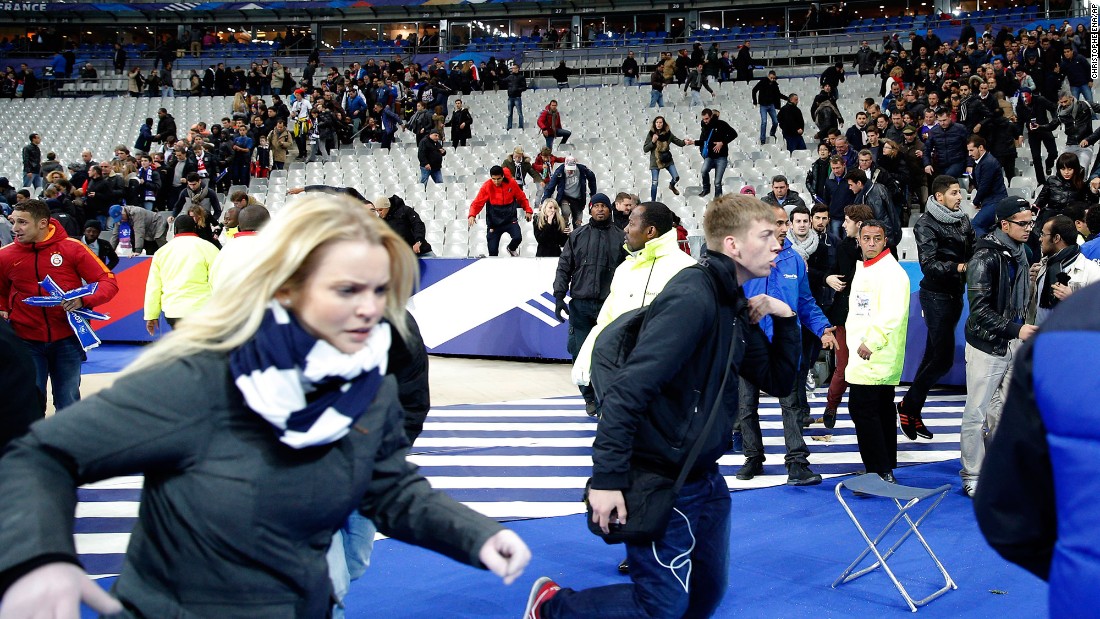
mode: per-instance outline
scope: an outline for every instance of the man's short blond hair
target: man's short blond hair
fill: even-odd
[[[775,216],[772,207],[754,196],[743,194],[726,194],[711,201],[706,208],[703,224],[704,234],[708,248],[717,251],[721,251],[723,239],[729,236],[742,236],[747,232],[753,222],[759,221],[771,223]]]

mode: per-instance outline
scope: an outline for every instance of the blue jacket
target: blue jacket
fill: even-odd
[[[395,133],[400,126],[404,124],[400,116],[397,115],[393,110],[388,107],[383,107],[381,114],[381,124],[384,132],[389,133]]]
[[[350,116],[357,112],[361,113],[361,118],[364,116],[367,108],[365,100],[361,94],[358,94],[354,97],[349,97],[346,102],[346,111]]]
[[[849,187],[847,181],[840,177],[836,177],[829,170],[829,174],[824,186],[824,194],[822,197],[829,209],[830,219],[835,220],[842,221],[844,217],[844,208],[854,203],[854,196]]]
[[[929,131],[925,143],[923,162],[925,166],[931,165],[940,170],[945,169],[955,163],[965,163],[967,159],[966,142],[970,134],[965,125],[954,123],[946,131],[938,125]]]
[[[972,202],[977,206],[994,205],[1007,196],[1007,190],[1005,186],[1005,179],[1002,166],[992,154],[987,152],[980,161],[974,164],[971,175],[973,184],[977,189]]]
[[[52,58],[51,67],[55,79],[64,77],[66,74],[66,60],[62,54],[58,53]]]
[[[597,192],[595,175],[589,168],[582,164],[577,164],[577,172],[580,182],[580,201],[586,209],[588,196]],[[544,192],[543,200],[553,196],[558,203],[562,204],[566,184],[565,179],[566,170],[564,165],[558,167],[552,176]],[[586,195],[586,182],[588,191]]]
[[[789,240],[784,239],[782,248],[775,261],[776,265],[768,276],[747,281],[743,286],[745,297],[749,299],[762,293],[785,302],[796,312],[800,323],[820,338],[831,325],[816,303],[810,289],[806,262],[792,248]],[[773,333],[772,316],[764,316],[759,324],[770,341]]]
[[[1095,455],[1100,448],[1100,437],[1095,430],[1096,407],[1081,403],[1092,401],[1100,385],[1100,374],[1094,371],[1067,372],[1066,368],[1095,368],[1100,355],[1100,321],[1095,310],[1100,300],[1100,286],[1088,286],[1061,303],[1036,334],[1018,351],[1001,421],[982,467],[997,474],[983,475],[974,503],[978,523],[989,544],[1008,560],[1049,581],[1049,617],[1056,618],[1077,617],[1100,605],[1100,560],[1097,556],[1095,524],[1100,515],[1100,503],[1095,500],[1100,487],[1095,471]]]
[[[1093,234],[1088,241],[1081,245],[1081,253],[1087,258],[1100,264],[1100,236]]]

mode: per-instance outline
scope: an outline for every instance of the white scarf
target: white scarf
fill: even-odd
[[[790,242],[793,249],[807,262],[809,257],[815,253],[818,248],[820,240],[818,235],[814,230],[810,230],[805,240],[800,241],[795,234],[793,228],[787,232],[787,238]]]

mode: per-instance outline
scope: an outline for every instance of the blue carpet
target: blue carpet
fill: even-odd
[[[833,497],[836,480],[828,480],[823,485],[807,488],[777,487],[732,493],[733,526],[729,588],[716,617],[851,617],[860,619],[912,616],[899,594],[880,570],[834,590],[829,585],[862,549],[858,534]],[[434,553],[393,540],[378,541],[367,575],[352,585],[347,601],[347,618],[392,617],[434,619],[438,617],[517,618],[522,612],[530,585],[538,576],[548,575],[567,587],[584,588],[627,582],[616,570],[623,548],[608,546],[588,533],[580,515],[510,522],[531,548],[535,557],[520,581],[506,588],[493,575],[461,565]],[[1046,584],[1003,560],[985,542],[978,530],[970,501],[958,490],[958,460],[899,468],[896,475],[902,484],[930,487],[951,483],[956,487],[920,529],[959,587],[920,609],[920,617],[1032,618],[1046,616]],[[912,538],[889,563],[913,596],[920,598],[938,588],[938,571]],[[893,506],[883,499],[855,500],[854,507],[866,527],[877,530],[892,514]],[[115,578],[97,581],[108,588]]]
[[[86,362],[82,365],[81,374],[113,373],[121,371],[143,350],[145,346],[130,344],[118,344],[104,343],[88,352]]]
[[[800,489],[780,487],[733,493],[730,583],[717,617],[901,617],[912,615],[886,576],[880,570],[834,590],[829,585],[862,549],[860,538],[834,497],[835,479],[818,486]],[[444,608],[450,617],[517,618],[522,612],[530,584],[540,575],[550,576],[566,587],[583,588],[626,582],[616,571],[623,549],[607,546],[586,531],[581,515],[509,523],[532,548],[534,559],[519,583],[504,588],[494,576],[462,566],[430,552],[391,540],[377,542],[368,575],[354,584],[347,600],[349,618],[388,616],[436,618]],[[971,501],[958,490],[958,460],[901,468],[896,474],[902,484],[931,487],[950,482],[956,487],[920,529],[959,586],[920,610],[921,617],[1045,617],[1047,586],[1023,570],[1005,562],[983,541],[974,519]],[[915,598],[936,590],[939,572],[912,538],[889,563]],[[863,522],[885,523],[894,507],[883,499],[859,500],[853,510],[868,510],[870,519],[857,512]]]

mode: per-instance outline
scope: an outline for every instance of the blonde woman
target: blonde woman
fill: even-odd
[[[348,198],[312,195],[279,212],[260,234],[257,254],[225,278],[233,294],[219,295],[140,356],[111,387],[70,407],[64,413],[38,423],[0,459],[0,492],[19,501],[0,501],[0,570],[13,580],[3,599],[0,616],[31,617],[47,607],[75,617],[80,599],[99,613],[165,617],[324,617],[329,615],[332,589],[324,556],[334,533],[356,509],[374,521],[381,532],[493,571],[510,584],[523,570],[531,555],[519,536],[436,491],[405,458],[407,445],[395,381],[385,373],[393,329],[406,333],[405,306],[416,282],[417,263],[407,244],[379,219]],[[138,523],[128,547],[126,563],[111,596],[88,580],[77,562],[72,529],[77,485],[134,472],[146,474]]]
[[[534,235],[537,242],[536,257],[559,257],[571,231],[562,214],[558,202],[551,198],[547,198],[541,205],[538,216],[534,223]]]
[[[246,117],[250,112],[251,101],[249,96],[246,91],[242,90],[237,92],[234,96],[231,107],[231,111],[234,116]]]

